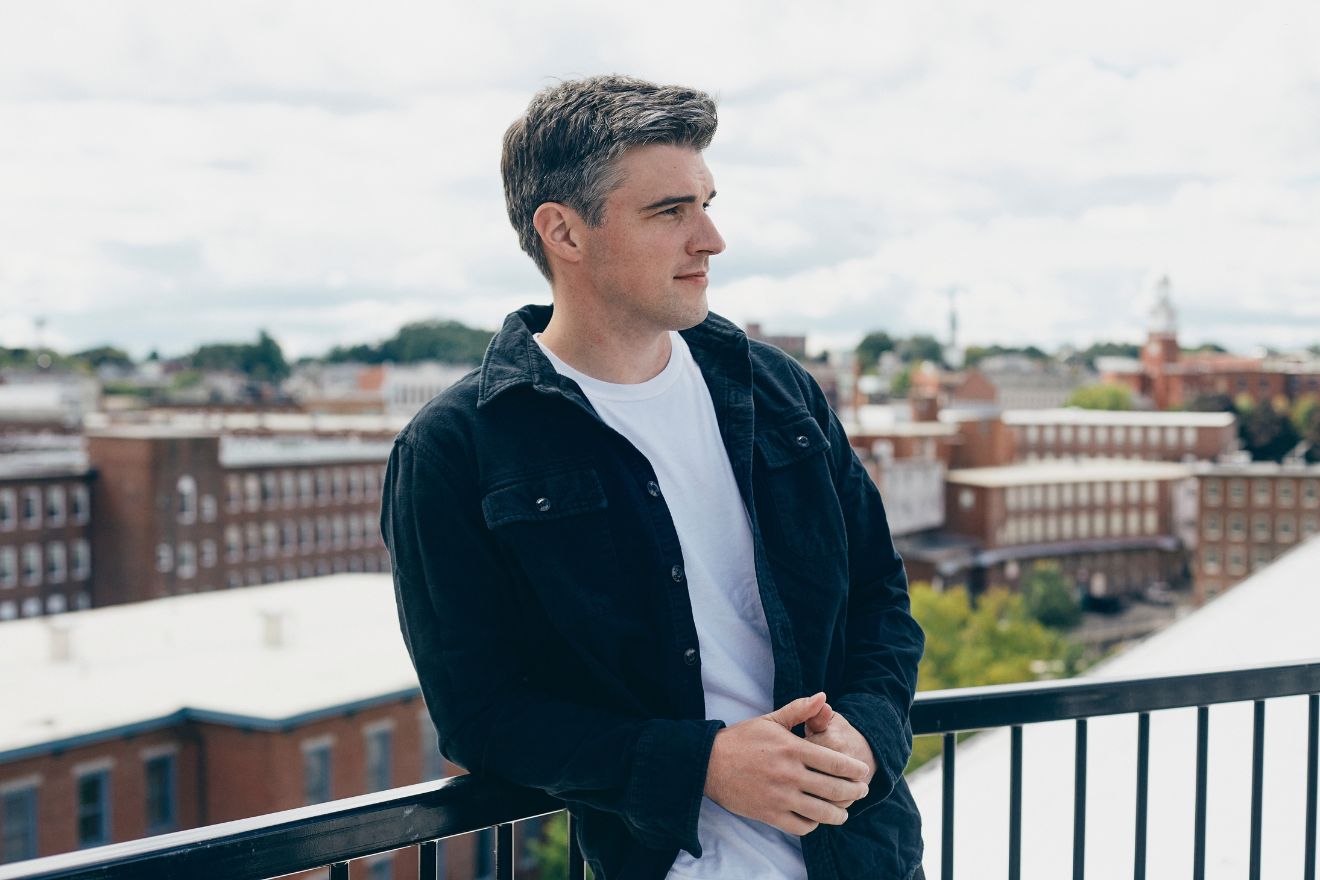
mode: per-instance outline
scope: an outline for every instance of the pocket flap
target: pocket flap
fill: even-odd
[[[487,526],[493,528],[513,522],[550,520],[607,508],[607,500],[595,470],[591,467],[533,477],[493,490],[483,498],[482,509]]]
[[[756,436],[755,443],[769,469],[781,468],[829,448],[829,441],[814,418],[807,416],[784,425],[759,432]]]

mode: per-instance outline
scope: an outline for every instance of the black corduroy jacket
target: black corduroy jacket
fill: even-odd
[[[551,306],[530,306],[509,315],[478,369],[428,403],[395,440],[383,492],[382,531],[391,552],[401,626],[446,757],[473,773],[546,790],[581,818],[581,847],[600,880],[660,880],[681,848],[699,858],[698,819],[711,745],[722,720],[706,718],[698,644],[678,540],[663,492],[646,457],[600,419],[575,382],[555,372],[532,336],[548,324]],[[713,314],[683,335],[708,385],[724,443],[751,523],[757,579],[773,645],[775,706],[818,691],[865,736],[879,765],[867,797],[853,805],[843,826],[822,826],[802,839],[810,878],[911,878],[921,858],[920,818],[902,775],[912,744],[908,720],[924,638],[909,609],[906,575],[890,535],[881,499],[814,380],[792,359]]]

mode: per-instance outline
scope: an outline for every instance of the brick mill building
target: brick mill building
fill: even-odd
[[[1198,510],[1196,533],[1197,549],[1193,565],[1195,594],[1199,602],[1208,599],[1236,584],[1300,543],[1320,534],[1320,465],[1261,463],[1206,464],[1196,467]]]
[[[186,596],[4,624],[0,653],[0,863],[278,811],[451,775],[459,770],[443,762],[398,627],[390,578],[380,574],[349,574],[240,590]],[[448,877],[481,877],[490,870],[488,841],[472,835],[445,842]],[[364,859],[354,876],[408,880],[417,876],[415,852]]]

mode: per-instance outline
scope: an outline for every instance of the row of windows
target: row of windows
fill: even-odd
[[[286,563],[281,566],[269,565],[262,568],[249,568],[244,572],[233,568],[226,573],[226,587],[233,588],[279,582],[348,572],[352,573],[390,571],[390,559],[387,553],[335,557],[330,559],[305,560],[296,564]],[[210,586],[201,586],[201,591],[210,590]]]
[[[1014,428],[1015,438],[1030,445],[1074,444],[1085,445],[1091,444],[1123,446],[1129,444],[1135,447],[1147,446],[1153,449],[1162,445],[1168,449],[1178,448],[1180,439],[1183,448],[1189,450],[1195,447],[1197,439],[1196,427],[1158,426],[1092,426],[1086,425],[1076,426],[1074,435],[1074,426],[1029,425]]]
[[[249,522],[243,527],[231,524],[225,528],[225,560],[229,563],[305,553],[361,547],[380,543],[375,517],[364,512],[341,515],[263,523]],[[196,576],[199,568],[213,568],[218,562],[217,543],[210,538],[199,542],[183,541],[176,545],[159,543],[156,550],[156,568],[162,572],[176,571],[178,577],[185,579]]]
[[[377,465],[355,467],[313,468],[226,475],[226,508],[230,511],[268,509],[280,506],[287,508],[345,501],[369,500],[378,497],[385,470]]]
[[[1292,543],[1298,538],[1298,521],[1294,515],[1279,515],[1273,518],[1268,514],[1255,514],[1251,519],[1251,536],[1255,542],[1268,542],[1274,540],[1280,543]],[[1202,534],[1207,541],[1219,540],[1225,535],[1225,516],[1219,512],[1208,511],[1203,515]],[[1229,512],[1227,516],[1227,537],[1233,541],[1245,541],[1247,537],[1247,515],[1239,512]],[[1320,516],[1312,513],[1301,516],[1301,536],[1304,540],[1320,532]]]
[[[28,529],[64,526],[68,521],[81,526],[88,522],[90,513],[89,489],[86,485],[79,484],[67,488],[63,485],[51,485],[44,488],[31,486],[18,490],[14,488],[0,488],[0,531],[11,531],[20,525]]]
[[[90,594],[86,592],[75,593],[71,598],[58,591],[47,595],[44,600],[38,597],[29,597],[19,602],[15,600],[0,600],[0,621],[12,620],[20,616],[31,617],[40,615],[44,612],[48,614],[56,614],[69,610],[70,606],[79,610],[89,608],[91,604]]]
[[[1242,545],[1230,545],[1227,549],[1226,567],[1219,545],[1206,545],[1201,552],[1201,569],[1204,574],[1213,575],[1225,570],[1230,575],[1241,576],[1247,574],[1246,559],[1246,547]],[[1251,546],[1251,570],[1255,571],[1269,564],[1275,556],[1269,545],[1258,545]]]
[[[89,542],[85,539],[78,539],[67,545],[61,541],[50,542],[43,546],[38,543],[29,543],[19,547],[11,545],[0,546],[0,589],[10,589],[18,586],[35,587],[43,584],[58,585],[70,580],[79,582],[88,580],[91,569],[91,555]]]
[[[1153,536],[1159,533],[1159,516],[1154,508],[1137,509],[1068,513],[1052,515],[1009,516],[998,530],[997,542],[1001,545],[1047,541],[1113,537]]]
[[[113,766],[107,762],[93,768],[76,770],[74,815],[77,845],[81,848],[102,845],[111,842],[111,791]],[[0,796],[4,838],[0,842],[0,862],[12,862],[36,857],[38,852],[39,781],[7,785]],[[172,753],[144,754],[141,771],[144,781],[146,826],[148,834],[159,834],[177,827],[176,756]]]
[[[1042,485],[1010,486],[1005,491],[1005,504],[1009,511],[1040,509],[1054,510],[1063,507],[1098,505],[1104,504],[1137,503],[1155,504],[1158,498],[1158,485],[1155,480],[1129,481],[1066,483]]]
[[[1276,502],[1279,507],[1292,507],[1298,502],[1298,482],[1288,478],[1258,478],[1250,481],[1251,502],[1253,506],[1268,507]],[[1247,500],[1248,480],[1244,478],[1233,478],[1226,480],[1219,478],[1205,478],[1204,483],[1204,498],[1207,506],[1215,507],[1223,504],[1226,481],[1228,499],[1230,506],[1244,506]],[[1306,479],[1300,481],[1301,504],[1306,507],[1315,507],[1320,504],[1320,480]]]

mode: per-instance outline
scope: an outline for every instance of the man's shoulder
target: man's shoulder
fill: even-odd
[[[434,397],[421,408],[395,438],[395,442],[405,444],[424,457],[437,461],[442,461],[465,451],[469,445],[476,417],[480,391],[481,369],[475,368]]]

